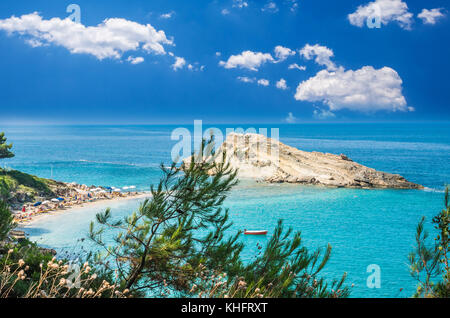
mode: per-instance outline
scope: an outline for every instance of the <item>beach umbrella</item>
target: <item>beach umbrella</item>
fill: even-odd
[[[41,202],[37,202],[32,206],[36,206],[35,207],[40,205],[43,203]]]
[[[64,198],[58,197],[60,198],[57,198],[58,201],[65,201]]]
[[[47,200],[45,201],[44,201],[40,204],[45,205],[46,205],[52,202]]]
[[[60,201],[56,198],[51,199],[52,202],[54,202],[58,203]]]
[[[125,190],[128,190],[129,188],[130,187],[126,186],[121,189]]]

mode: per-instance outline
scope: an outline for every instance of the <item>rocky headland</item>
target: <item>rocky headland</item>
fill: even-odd
[[[343,154],[338,155],[329,153],[309,152],[300,150],[259,134],[246,134],[230,133],[217,152],[215,158],[207,158],[207,160],[221,160],[224,150],[226,159],[234,169],[238,169],[238,177],[255,179],[259,181],[271,183],[290,183],[352,188],[382,188],[405,189],[423,189],[421,185],[410,182],[400,175],[378,171],[355,162]],[[193,159],[188,158],[184,160],[185,165]],[[209,172],[214,175],[214,170]]]

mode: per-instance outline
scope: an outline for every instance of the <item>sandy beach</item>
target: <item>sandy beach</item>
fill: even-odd
[[[108,207],[108,203],[111,203],[125,201],[150,198],[152,194],[149,192],[142,192],[135,195],[124,196],[116,197],[110,199],[104,198],[106,199],[99,199],[95,201],[91,202],[84,202],[84,203],[51,211],[44,213],[37,214],[32,217],[22,221],[18,223],[19,227],[25,228],[31,225],[37,221],[42,221],[43,219],[71,211],[86,208],[91,208],[89,209],[95,208],[101,206]]]

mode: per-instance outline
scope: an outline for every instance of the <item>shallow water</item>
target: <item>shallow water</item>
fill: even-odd
[[[415,288],[415,282],[409,277],[407,257],[414,243],[415,226],[423,214],[429,219],[443,207],[443,187],[450,178],[450,124],[310,124],[280,126],[280,141],[304,150],[337,153],[344,153],[354,160],[379,170],[402,174],[409,180],[425,185],[428,190],[386,190],[330,189],[309,186],[287,185],[266,185],[243,181],[226,201],[234,224],[231,231],[242,229],[268,229],[270,234],[266,237],[241,236],[246,245],[244,256],[247,260],[256,254],[256,242],[265,243],[279,218],[286,224],[301,232],[305,245],[312,248],[325,247],[328,242],[333,246],[332,257],[324,272],[327,278],[339,278],[344,271],[348,273],[348,284],[354,283],[352,297],[410,297]],[[44,127],[10,127],[2,128],[15,146],[16,158],[8,161],[8,166],[45,177],[88,184],[118,186],[135,185],[142,190],[147,190],[160,177],[159,162],[169,162],[171,146],[176,142],[169,139],[173,126],[48,126]],[[85,242],[79,242],[80,238],[86,237],[89,222],[104,208],[97,207],[76,209],[38,221],[27,230],[33,239],[42,244],[61,250],[72,250],[83,245],[86,250],[92,247]],[[366,286],[367,268],[372,263],[381,267],[381,289],[371,289]],[[133,200],[124,202],[108,202],[116,216],[124,216],[136,208],[140,202]]]

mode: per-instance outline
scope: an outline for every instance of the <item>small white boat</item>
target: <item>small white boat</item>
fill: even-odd
[[[247,235],[266,235],[268,231],[266,230],[253,230],[247,231],[249,230],[244,230],[244,234]]]

